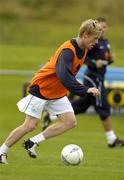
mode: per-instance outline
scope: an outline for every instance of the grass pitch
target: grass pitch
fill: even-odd
[[[39,124],[37,130],[29,134],[24,137],[16,144],[11,148],[8,154],[8,165],[0,165],[0,180],[42,180],[99,180],[97,179],[106,180],[124,180],[124,148],[109,149],[107,146],[105,137],[103,129],[97,116],[95,115],[87,115],[83,115],[77,116],[78,123],[77,127],[60,136],[48,140],[41,143],[38,149],[38,159],[30,159],[22,147],[23,140],[28,138],[36,134],[41,131],[42,121]],[[23,122],[25,115],[19,112],[16,106],[17,101],[22,97],[22,84],[31,77],[21,76],[4,76],[0,76],[0,143],[1,145],[11,130],[20,125]],[[43,60],[47,59],[50,54],[52,55],[51,50],[48,48],[31,47],[7,46],[2,46],[1,44],[0,49],[0,68],[5,69],[23,69],[36,70],[38,65],[45,62]],[[72,143],[79,145],[83,150],[84,154],[84,158],[82,162],[79,166],[68,166],[64,165],[60,158],[60,152],[64,146]],[[124,139],[124,116],[114,116],[113,119],[113,128],[116,132],[118,136]],[[123,61],[121,61],[121,65],[124,66]],[[122,56],[122,53],[119,54]]]
[[[54,179],[57,180],[76,180],[74,179],[81,180],[83,179],[88,180],[95,180],[99,179],[106,180],[120,180],[124,178],[123,170],[124,168],[123,160],[124,158],[124,149],[122,148],[110,149],[107,147],[103,131],[98,120],[97,116],[90,116],[82,115],[77,117],[78,121],[78,126],[74,129],[62,135],[52,139],[45,141],[41,143],[38,149],[38,159],[30,159],[27,154],[22,147],[22,143],[24,139],[29,137],[29,135],[21,140],[9,151],[9,155],[8,159],[9,163],[8,165],[2,165],[0,168],[0,180],[12,180],[17,178],[20,180],[35,180],[33,179],[41,180],[39,179],[48,180]],[[60,153],[62,149],[65,145],[69,144],[74,143],[82,147],[84,154],[84,158],[82,162],[79,166],[68,166],[64,165],[60,158]],[[115,117],[113,123],[117,130],[119,136],[124,138],[123,133],[123,128],[124,122],[120,117]],[[5,126],[2,128],[5,129],[9,132],[10,128],[9,129]],[[0,134],[4,139],[6,133]],[[37,130],[40,131],[40,125]],[[13,128],[14,126],[14,119],[13,122]]]
[[[107,146],[105,136],[98,117],[95,115],[79,115],[77,117],[78,123],[77,127],[71,130],[64,134],[49,140],[42,142],[37,150],[38,152],[38,159],[30,159],[27,154],[22,147],[23,140],[41,131],[42,121],[39,124],[37,130],[29,134],[24,137],[16,144],[11,148],[8,154],[8,159],[9,165],[0,165],[0,180],[11,180],[15,179],[22,180],[41,180],[39,179],[48,180],[52,179],[57,180],[83,180],[81,179],[90,180],[95,180],[99,179],[104,180],[120,180],[124,179],[124,162],[123,164],[124,156],[124,148],[120,148],[110,149]],[[3,76],[0,80],[1,88],[1,92],[0,115],[0,143],[2,143],[10,131],[14,128],[19,125],[23,122],[24,117],[23,113],[18,112],[16,105],[16,103],[21,97],[21,86],[25,79],[25,77],[11,76]],[[83,150],[84,154],[84,158],[82,162],[79,166],[68,166],[64,165],[60,158],[60,152],[64,146],[72,143],[79,145]],[[124,133],[123,135],[124,125],[124,117],[120,116],[114,116],[113,119],[113,126],[118,136],[124,139]]]

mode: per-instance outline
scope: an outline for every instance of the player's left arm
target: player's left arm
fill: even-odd
[[[116,57],[115,58],[115,53],[113,53],[113,51],[111,49],[109,41],[108,40],[109,52],[108,65],[114,62]]]
[[[110,57],[109,64],[113,63],[114,62],[116,57],[114,53],[111,51],[110,52]]]

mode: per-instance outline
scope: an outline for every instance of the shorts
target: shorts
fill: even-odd
[[[27,96],[20,100],[17,104],[18,108],[20,111],[25,113],[26,114],[37,118],[40,119],[42,114],[43,110],[47,110],[48,111],[50,115],[57,115],[62,114],[66,112],[74,112],[71,104],[67,97],[65,96],[61,98],[54,100],[47,100],[39,98],[30,94],[30,95]]]

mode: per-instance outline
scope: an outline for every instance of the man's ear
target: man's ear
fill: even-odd
[[[87,32],[84,32],[83,36],[85,37],[83,38],[87,38],[88,36]]]

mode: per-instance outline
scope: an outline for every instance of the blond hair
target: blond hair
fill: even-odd
[[[81,25],[79,29],[79,35],[78,33],[79,37],[82,37],[84,33],[88,34],[89,35],[93,35],[91,34],[97,35],[101,34],[102,30],[101,26],[97,20],[90,19],[85,21],[84,21]]]

